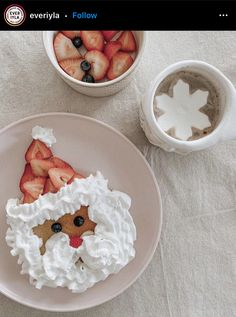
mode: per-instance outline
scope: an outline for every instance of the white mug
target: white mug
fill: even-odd
[[[193,60],[185,60],[171,65],[162,71],[151,83],[143,98],[140,110],[140,119],[141,125],[147,137],[151,143],[160,147],[169,152],[176,152],[180,154],[186,154],[190,152],[205,149],[219,142],[232,139],[236,139],[236,91],[230,80],[219,70],[213,66],[205,62]],[[160,83],[169,75],[178,71],[187,71],[196,73],[201,75],[210,81],[216,88],[219,94],[220,108],[220,119],[215,129],[207,135],[199,139],[191,141],[182,141],[170,136],[160,128],[154,114],[153,104],[156,91]]]

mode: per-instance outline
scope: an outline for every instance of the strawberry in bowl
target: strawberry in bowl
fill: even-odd
[[[112,95],[127,87],[133,77],[144,51],[146,40],[146,31],[43,31],[43,41],[45,49],[49,59],[59,76],[70,86],[75,90],[86,95],[100,97]]]
[[[95,83],[112,80],[117,78],[127,71],[131,67],[134,62],[137,50],[136,40],[132,31],[61,31],[56,34],[53,45],[57,60],[61,68],[69,75],[75,79],[89,83]]]

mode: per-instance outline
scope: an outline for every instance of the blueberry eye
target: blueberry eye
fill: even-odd
[[[82,216],[78,216],[74,218],[74,225],[79,227],[83,225],[84,223],[84,218]]]
[[[57,233],[61,231],[62,229],[62,227],[60,223],[54,223],[53,225],[52,223],[51,230],[55,233]]]

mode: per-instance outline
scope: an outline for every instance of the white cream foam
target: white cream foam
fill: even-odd
[[[56,139],[53,133],[53,129],[49,128],[39,127],[41,126],[35,126],[32,130],[32,138],[36,140],[38,139],[39,140],[43,142],[49,147],[56,143]]]
[[[30,204],[19,204],[18,199],[9,199],[6,208],[9,227],[6,236],[7,243],[12,248],[11,254],[20,257],[18,261],[22,266],[21,274],[29,274],[31,284],[40,289],[43,286],[55,287],[60,286],[67,287],[74,292],[83,292],[97,282],[105,279],[108,275],[118,272],[133,259],[135,255],[134,242],[136,238],[136,229],[129,211],[131,200],[127,194],[117,191],[111,191],[108,187],[108,183],[99,171],[95,176],[91,175],[85,179],[75,179],[73,183],[65,186],[56,194],[49,193]],[[89,218],[97,224],[93,235],[83,236],[83,244],[77,249],[69,246],[69,237],[63,233],[54,234],[46,243],[46,251],[44,255],[39,254],[42,240],[32,232],[32,228],[43,223],[47,219],[57,220],[65,214],[72,214],[82,206],[89,206],[88,210]],[[83,263],[78,259],[82,259]]]
[[[164,94],[155,97],[156,104],[154,104],[154,109],[158,110],[159,107],[164,113],[159,117],[157,121],[161,129],[166,132],[170,129],[174,129],[175,137],[185,141],[189,139],[193,135],[192,127],[202,130],[206,128],[212,126],[208,116],[200,111],[203,106],[207,104],[207,100],[209,92],[198,89],[194,93],[190,94],[190,88],[189,84],[184,82],[183,80],[179,79],[173,88],[173,98],[166,94]]]

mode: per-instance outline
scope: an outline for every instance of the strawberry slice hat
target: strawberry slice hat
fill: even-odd
[[[56,139],[53,133],[52,129],[37,126],[32,129],[32,134],[33,140],[29,146],[25,154],[25,158],[26,162],[24,171],[20,181],[20,189],[23,194],[22,203],[31,203],[37,199],[42,195],[49,193],[47,192],[55,193],[63,186],[68,183],[69,184],[76,178],[83,178],[83,176],[72,168],[72,166],[60,158],[53,155],[51,148],[54,143],[56,143]]]

